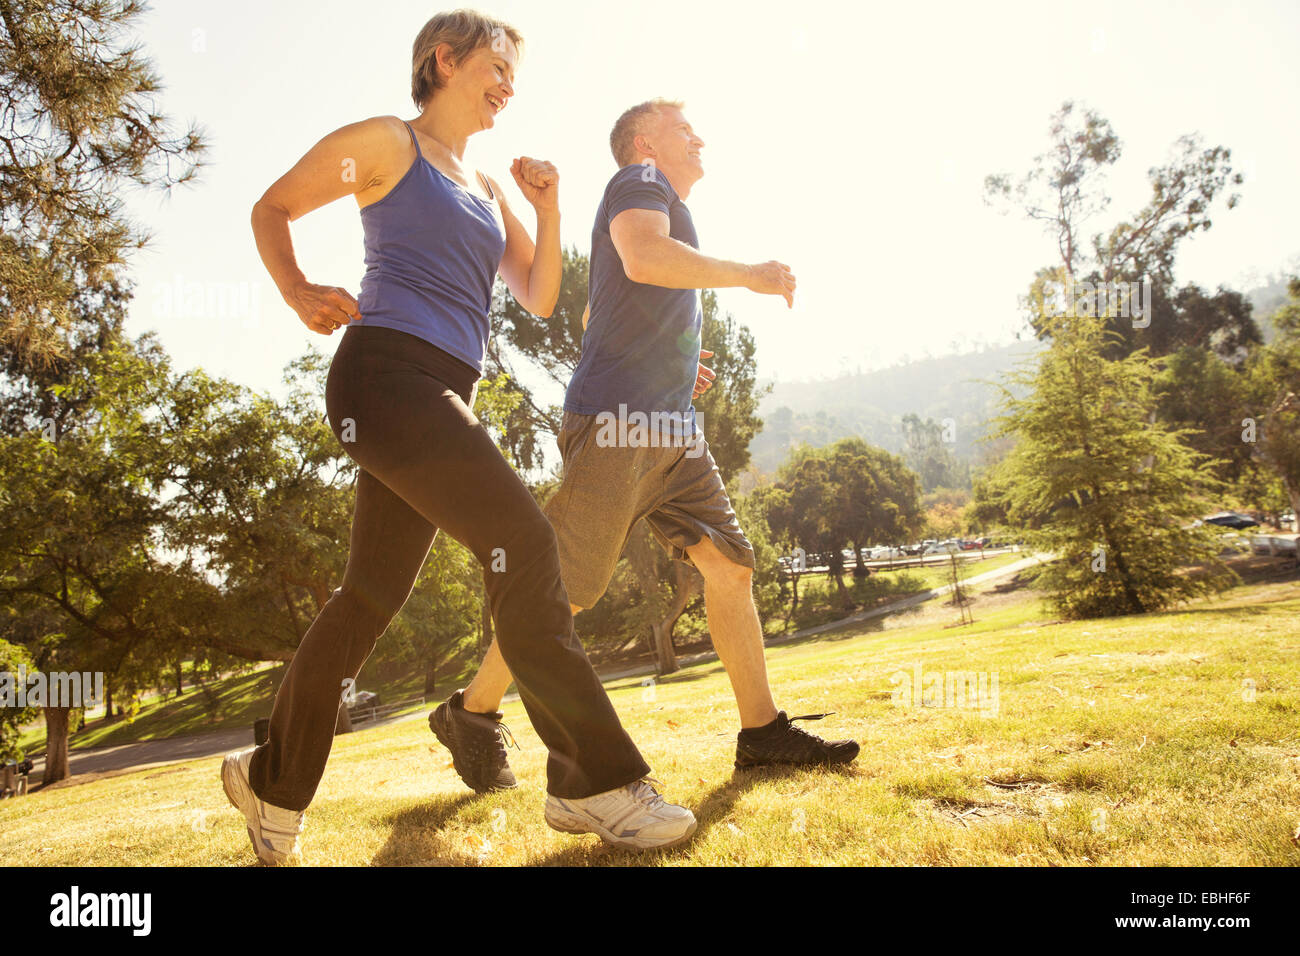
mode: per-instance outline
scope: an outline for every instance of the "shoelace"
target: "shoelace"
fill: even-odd
[[[503,746],[508,746],[518,750],[520,748],[515,741],[509,727],[502,722],[498,722],[499,736]]]
[[[466,743],[477,759],[481,760],[498,757],[498,752],[504,753],[506,736],[518,750],[518,745],[514,743],[513,736],[505,725],[498,723],[494,728],[476,727],[471,735],[467,735]]]
[[[663,783],[649,775],[633,784],[633,792],[635,796],[649,790],[647,802],[651,808],[657,808],[663,805],[664,801],[658,790],[663,787]]]
[[[801,715],[787,718],[787,731],[796,735],[800,738],[807,739],[814,741],[825,746],[826,742],[822,738],[802,728],[794,726],[794,721],[809,720],[820,720],[835,713],[836,712],[826,712],[828,713]]]

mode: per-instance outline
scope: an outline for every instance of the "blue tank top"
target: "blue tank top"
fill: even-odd
[[[488,315],[495,276],[506,246],[506,232],[495,202],[478,197],[447,177],[425,159],[410,125],[406,123],[417,157],[403,177],[382,199],[359,210],[364,228],[366,271],[361,281],[358,302],[361,319],[354,324],[388,327],[418,336],[474,368],[481,376],[490,329]]]

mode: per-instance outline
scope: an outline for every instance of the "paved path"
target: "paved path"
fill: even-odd
[[[69,767],[71,778],[81,775],[133,771],[176,762],[219,755],[253,744],[253,730],[249,727],[105,747],[69,751]],[[948,593],[952,586],[946,585],[829,623],[768,639],[767,645],[776,645],[840,628],[907,609]],[[1013,575],[1037,563],[1040,558],[1032,556],[1002,567],[965,579],[963,585],[974,585]],[[604,682],[639,676],[653,676],[658,671],[653,662],[614,670],[596,668]],[[426,712],[422,709],[413,713],[403,714],[366,722],[357,728],[358,732],[407,720],[426,719]],[[679,665],[686,666],[717,660],[716,653],[709,651],[678,657]],[[33,785],[38,784],[44,772],[44,757],[34,758],[35,767],[30,777]],[[519,699],[512,693],[505,700]],[[69,778],[63,785],[78,782]]]

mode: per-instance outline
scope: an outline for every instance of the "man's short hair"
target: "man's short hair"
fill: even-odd
[[[664,109],[684,109],[684,102],[662,98],[655,98],[631,107],[620,116],[610,133],[610,147],[616,161],[621,167],[638,163],[638,158],[634,142],[635,137],[644,132],[646,119]]]

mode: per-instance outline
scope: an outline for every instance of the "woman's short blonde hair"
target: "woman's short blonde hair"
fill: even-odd
[[[412,98],[417,108],[423,110],[425,104],[435,91],[445,84],[438,74],[435,52],[439,44],[450,43],[452,60],[458,64],[482,46],[491,46],[500,36],[508,37],[522,53],[523,38],[519,31],[505,22],[470,9],[459,9],[454,11],[437,14],[424,25],[414,41],[412,56]]]

